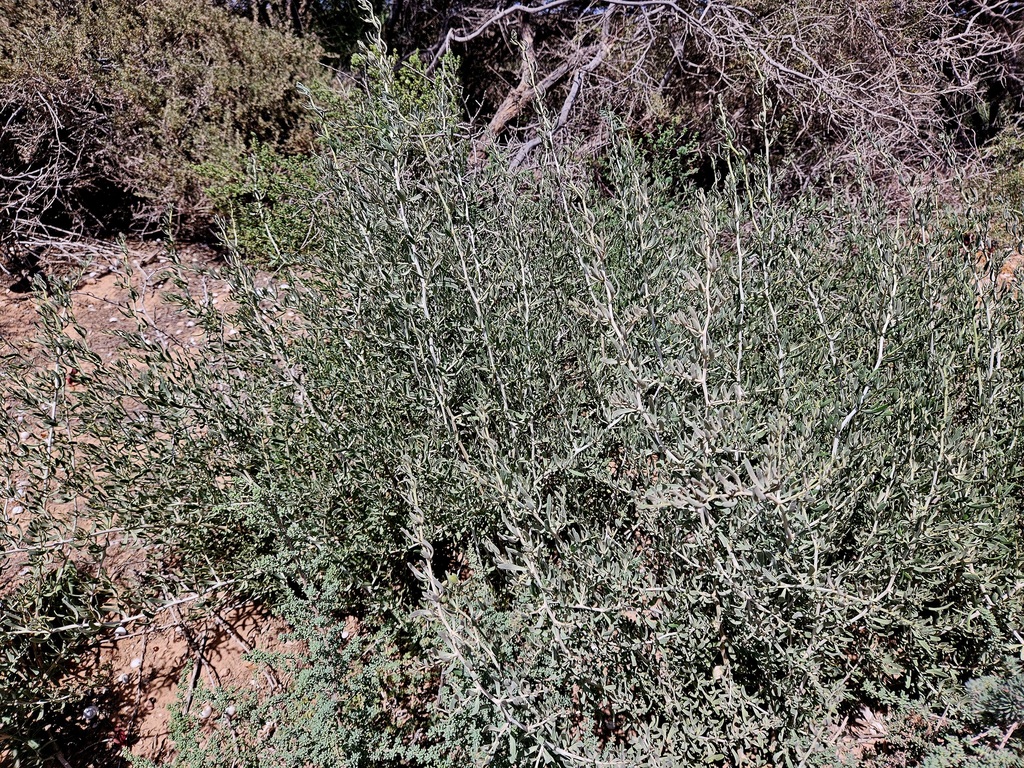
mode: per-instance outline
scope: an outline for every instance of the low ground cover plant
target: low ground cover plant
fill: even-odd
[[[1020,686],[1006,660],[1024,651],[1021,534],[1022,319],[1017,294],[976,271],[975,250],[989,229],[984,206],[945,207],[925,191],[905,210],[891,210],[867,183],[840,195],[780,199],[771,171],[732,153],[710,190],[671,190],[623,140],[599,178],[554,156],[540,171],[516,173],[502,157],[473,170],[450,76],[395,75],[392,60],[367,50],[362,97],[320,107],[320,146],[304,211],[317,235],[295,266],[265,279],[238,262],[230,268],[233,308],[218,312],[196,295],[177,298],[206,334],[199,354],[154,333],[141,314],[116,365],[91,353],[59,291],[45,308],[54,373],[2,376],[9,409],[4,475],[34,482],[7,490],[37,523],[13,536],[44,570],[69,555],[42,547],[63,526],[53,502],[77,499],[80,519],[131,532],[151,560],[123,602],[154,606],[163,595],[228,586],[279,611],[306,643],[303,655],[276,659],[291,684],[267,700],[243,697],[230,726],[204,730],[178,713],[179,765],[467,766],[478,765],[837,765],[844,728],[866,706],[928,738],[878,746],[933,765],[1013,765],[1020,753],[1010,731]],[[82,571],[101,573],[102,537],[78,535],[96,548]],[[47,424],[46,438],[24,437],[17,416]],[[288,264],[288,244],[276,242],[278,264]],[[14,699],[22,719],[36,705]]]

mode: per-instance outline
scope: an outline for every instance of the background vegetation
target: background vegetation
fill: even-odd
[[[140,166],[132,222],[156,221],[158,206],[181,194],[180,223],[222,212],[233,307],[221,311],[183,289],[175,299],[205,333],[199,354],[159,336],[139,312],[120,360],[104,363],[71,312],[67,286],[54,279],[40,300],[50,369],[10,356],[3,367],[4,633],[7,667],[0,676],[0,743],[20,766],[85,754],[90,732],[81,715],[91,684],[70,675],[82,650],[130,620],[186,599],[202,608],[231,594],[259,601],[289,622],[304,651],[266,658],[289,683],[268,697],[213,690],[218,709],[237,701],[235,716],[204,729],[181,707],[173,720],[180,766],[324,766],[607,765],[825,766],[857,761],[882,765],[983,766],[1020,764],[1024,590],[1021,548],[1022,317],[1019,296],[997,273],[1022,236],[1012,92],[979,103],[976,88],[1017,77],[1010,42],[958,92],[974,106],[941,111],[951,77],[904,37],[884,36],[889,50],[913,50],[893,92],[932,80],[905,144],[869,121],[879,94],[870,65],[815,38],[842,76],[812,69],[818,54],[791,45],[787,62],[764,46],[787,41],[779,7],[720,6],[675,22],[746,19],[708,60],[729,90],[704,89],[706,132],[642,78],[620,91],[584,89],[631,34],[661,29],[662,11],[567,5],[518,26],[522,74],[504,126],[484,104],[479,57],[434,56],[459,45],[498,45],[502,19],[478,21],[479,35],[447,34],[471,9],[440,9],[442,42],[404,58],[411,8],[395,7],[339,83],[285,90],[316,68],[307,6],[182,7],[262,57],[222,83],[236,97],[197,111],[226,70],[198,67],[188,93],[135,112],[142,126],[189,125],[174,144],[123,139],[171,175]],[[928,42],[966,13],[990,40],[1017,40],[1017,7],[853,7],[897,16]],[[866,710],[885,717],[886,736],[861,755],[849,743]],[[581,56],[544,90],[541,85],[560,29]],[[1001,169],[995,198],[957,180],[964,169]],[[113,73],[153,49],[184,68],[190,48],[178,43],[127,52]],[[616,108],[623,95],[665,107],[656,120]],[[783,75],[806,64],[803,91],[785,91]],[[94,110],[97,125],[114,125],[127,112]],[[310,125],[317,139],[289,156]],[[139,6],[158,20],[169,4]],[[983,132],[964,133],[984,108]],[[588,44],[590,17],[605,37]]]
[[[0,9],[0,161],[4,182],[0,203],[7,240],[30,246],[50,235],[110,236],[128,232],[162,232],[168,225],[181,236],[209,237],[213,209],[204,191],[203,165],[216,164],[241,169],[253,140],[285,154],[309,148],[312,135],[297,83],[313,85],[320,79],[316,44],[247,23],[204,3],[187,0],[88,3],[71,0],[64,2],[6,2]]]

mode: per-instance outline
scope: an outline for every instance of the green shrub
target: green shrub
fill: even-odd
[[[310,206],[319,231],[300,268],[268,280],[239,265],[230,272],[233,308],[223,313],[186,294],[177,299],[207,333],[199,352],[180,349],[139,322],[120,363],[104,366],[72,332],[73,317],[58,296],[48,315],[58,384],[73,366],[80,384],[51,395],[22,390],[23,409],[58,423],[53,445],[20,447],[9,474],[34,460],[87,508],[139,533],[166,580],[197,592],[226,581],[276,607],[308,644],[287,691],[240,713],[236,739],[199,739],[179,717],[183,765],[340,766],[599,765],[815,765],[834,761],[839,724],[858,706],[940,710],[1021,646],[1021,444],[1024,332],[1018,299],[979,281],[967,243],[984,236],[987,224],[977,213],[956,214],[923,195],[906,211],[892,211],[871,188],[780,202],[767,176],[737,157],[714,191],[672,196],[627,143],[618,148],[601,187],[557,161],[537,173],[515,174],[502,162],[473,172],[450,78],[396,81],[390,63],[371,52],[365,94],[338,118],[326,115]]]
[[[970,682],[969,688],[974,697],[976,708],[990,720],[1004,727],[1024,722],[1024,675],[1017,664],[1011,667],[1011,674],[1007,676],[986,676]]]
[[[160,227],[171,211],[176,232],[205,235],[213,214],[197,165],[208,161],[239,165],[253,139],[287,154],[307,147],[311,134],[298,83],[312,84],[323,77],[318,64],[319,50],[314,44],[252,24],[208,3],[186,0],[19,2],[0,3],[0,114],[6,127],[0,142],[0,168],[5,177],[20,182],[5,186],[0,206],[23,229],[41,224],[99,234]]]
[[[254,148],[244,168],[235,162],[208,165],[202,168],[207,178],[206,193],[215,209],[220,213],[226,226],[222,234],[224,240],[230,243],[237,253],[251,263],[272,267],[297,263],[309,249],[317,247],[320,232],[311,201],[316,192],[317,177],[315,160],[310,155],[284,156],[263,144]]]
[[[0,603],[0,632],[3,636],[2,655],[4,670],[0,675],[0,753],[16,767],[35,765],[65,751],[80,749],[90,742],[89,718],[83,718],[83,710],[89,705],[93,679],[75,672],[75,665],[97,635],[106,612],[110,610],[113,594],[104,580],[82,572],[69,562],[53,568],[40,568],[4,594]]]
[[[990,160],[993,176],[991,187],[998,205],[1016,211],[1019,216],[1024,209],[1024,126],[1017,124],[1007,127],[993,144]]]

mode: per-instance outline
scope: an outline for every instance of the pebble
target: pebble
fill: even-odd
[[[133,669],[139,669],[142,664],[142,658],[134,658],[130,663],[130,667]]]
[[[234,705],[229,705],[224,712],[227,717],[232,717],[236,714],[236,709]]]
[[[212,715],[212,710],[211,706],[207,704],[202,710],[199,714],[199,719],[204,720],[208,719]]]

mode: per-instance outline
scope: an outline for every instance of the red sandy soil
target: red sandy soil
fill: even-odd
[[[73,766],[125,764],[119,757],[127,746],[134,755],[165,763],[174,755],[168,736],[169,708],[180,695],[188,704],[188,714],[211,724],[226,717],[225,713],[206,711],[211,702],[202,697],[201,690],[217,687],[241,687],[267,694],[280,684],[271,670],[242,658],[250,650],[286,651],[295,649],[282,637],[288,627],[252,604],[236,606],[217,615],[184,616],[187,605],[161,613],[149,622],[126,623],[123,630],[109,631],[77,673],[95,679],[93,729],[97,741],[83,752],[70,750],[58,760]],[[191,321],[165,300],[166,293],[177,289],[168,271],[174,266],[161,245],[136,243],[119,251],[113,245],[101,252],[82,253],[78,260],[87,264],[72,299],[77,319],[86,330],[91,348],[107,360],[116,356],[119,340],[110,331],[135,329],[137,323],[121,310],[130,306],[144,315],[153,331],[186,348],[197,346],[201,334]],[[15,350],[45,366],[38,341],[39,318],[33,294],[10,292],[11,279],[0,283],[0,353]],[[228,285],[216,277],[217,255],[209,249],[190,248],[178,254],[186,270],[180,271],[194,296],[205,298],[218,307],[230,302]],[[9,554],[0,565],[0,574],[14,575],[23,563]],[[129,282],[140,295],[133,303],[129,297]],[[193,673],[183,680],[187,664],[192,664]]]
[[[250,662],[243,656],[253,650],[280,651],[295,650],[294,644],[283,638],[289,628],[250,604],[235,609],[189,621],[172,615],[164,617],[169,621],[137,628],[127,627],[127,634],[104,641],[88,664],[99,676],[98,694],[105,689],[114,695],[103,698],[114,705],[105,710],[101,704],[98,718],[108,720],[103,725],[113,752],[127,743],[132,754],[161,762],[174,756],[168,730],[170,707],[180,696],[184,703],[184,713],[199,722],[212,724],[229,716],[213,709],[212,702],[201,692],[221,687],[254,690],[261,694],[272,693],[281,683],[271,669]],[[184,675],[189,663],[192,673]]]
[[[176,309],[165,301],[165,295],[177,289],[170,278],[173,265],[160,244],[134,244],[120,252],[113,247],[102,256],[83,268],[81,281],[71,297],[78,320],[88,333],[91,347],[107,359],[115,353],[119,341],[108,331],[135,329],[135,322],[123,310],[130,307],[138,311],[161,333],[187,347],[196,345],[199,334]],[[34,296],[30,293],[13,293],[0,282],[0,348],[14,346],[32,354],[38,329],[38,315]],[[208,298],[215,306],[223,306],[228,296],[227,284],[203,273],[217,266],[217,255],[213,250],[193,247],[179,253],[179,260],[186,269],[174,271],[185,278],[194,295]],[[128,279],[139,293],[139,298],[132,303],[127,288]],[[192,272],[189,266],[201,271]]]

